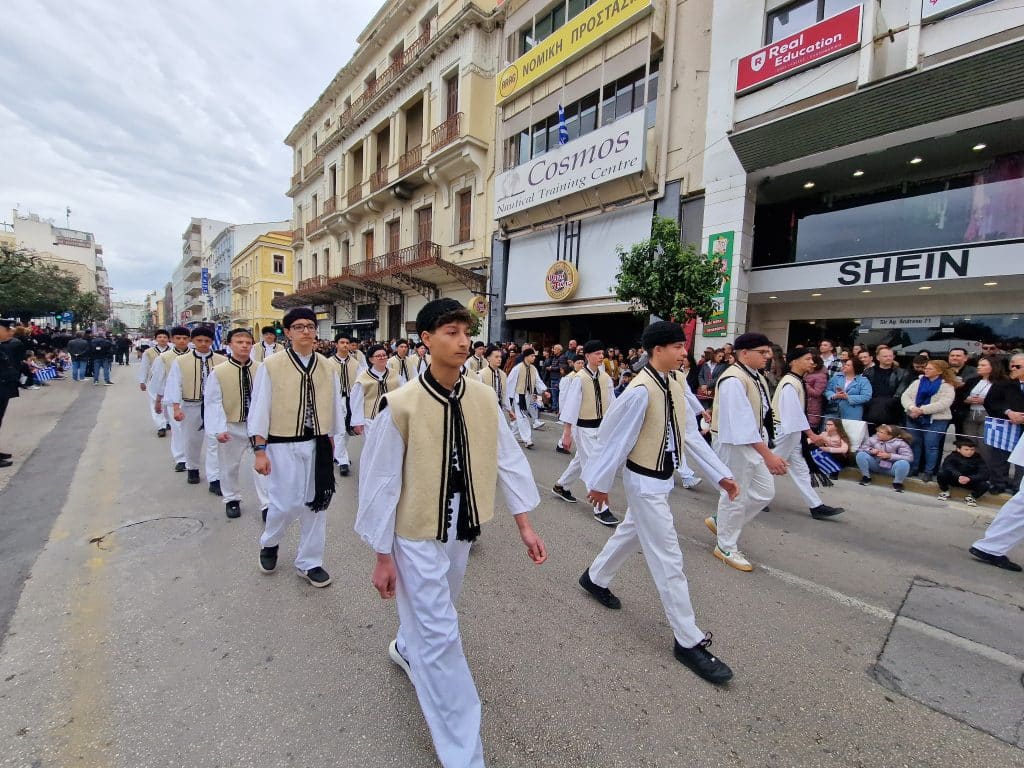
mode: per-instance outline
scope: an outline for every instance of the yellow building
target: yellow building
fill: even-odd
[[[231,264],[232,309],[231,314],[232,326],[250,328],[258,338],[260,328],[282,319],[284,313],[273,306],[272,301],[294,291],[293,257],[290,232],[271,231],[256,238],[234,257]]]

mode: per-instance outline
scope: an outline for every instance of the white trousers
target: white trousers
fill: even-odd
[[[696,475],[692,469],[688,466],[684,453],[677,454],[678,464],[677,471],[680,477],[686,482],[690,482],[696,479]]]
[[[265,528],[260,541],[261,547],[278,546],[288,526],[297,519],[300,524],[300,537],[295,563],[297,570],[306,571],[322,565],[325,545],[327,511],[314,512],[305,504],[314,496],[314,460],[315,440],[297,442],[268,444],[266,451],[271,464],[270,474],[266,478],[266,489],[268,501],[268,514]]]
[[[181,463],[185,462],[185,440],[183,426],[183,422],[179,422],[173,419],[173,413],[170,409],[171,407],[165,403],[162,407],[164,416],[168,419],[168,423],[171,431],[170,449],[174,463]]]
[[[597,451],[597,437],[598,429],[572,426],[571,431],[575,447],[575,452],[567,468],[557,480],[557,484],[565,488],[580,480],[582,472],[590,458]],[[606,502],[597,511],[608,509]]]
[[[788,475],[792,480],[810,508],[815,508],[823,503],[811,484],[811,473],[802,452],[800,439],[801,433],[798,432],[781,436],[776,443],[775,453],[787,461],[789,465]]]
[[[219,480],[218,443],[213,435],[208,435],[206,431],[200,428],[202,424],[202,407],[200,403],[182,403],[181,405],[185,418],[180,424],[182,431],[182,439],[184,446],[186,469],[191,470],[199,469],[201,462],[205,468],[206,478],[209,483]]]
[[[336,464],[343,465],[347,465],[351,463],[349,457],[347,444],[349,437],[346,431],[333,436],[334,444],[334,452],[333,457]]]
[[[517,402],[514,407],[515,421],[519,439],[524,443],[532,442],[532,427],[531,416],[529,412],[529,407],[524,411]]]
[[[455,540],[454,514],[447,544],[437,540],[415,541],[396,536],[393,551],[397,574],[396,596],[400,622],[397,645],[399,650],[409,662],[415,690],[441,764],[447,768],[480,768],[484,767],[482,742],[480,733],[481,705],[464,653],[455,605],[460,595],[471,544]]]
[[[640,477],[628,469],[623,469],[623,482],[628,501],[628,506],[625,516],[589,568],[590,581],[601,587],[608,587],[619,570],[632,555],[642,551],[656,586],[667,617],[676,639],[683,646],[689,648],[704,640],[704,633],[697,627],[683,566],[683,559],[667,494],[643,494]]]
[[[269,504],[265,484],[265,477],[252,469],[253,459],[246,422],[227,423],[227,432],[231,439],[226,443],[217,442],[219,474],[224,503],[241,500],[241,489],[239,481],[240,468],[244,461],[248,466],[253,475],[256,492],[261,510]]]
[[[152,390],[147,388],[147,393],[150,417],[152,418],[154,428],[158,430],[168,426],[168,419],[166,410],[159,414],[155,412],[156,393]]]
[[[760,455],[751,446],[720,443],[716,436],[713,447],[720,459],[728,466],[733,477],[741,490],[736,500],[729,500],[727,493],[720,494],[717,512],[718,546],[723,552],[736,549],[742,528],[773,500],[775,491],[774,481]]]
[[[1005,555],[1024,540],[1024,487],[1003,505],[995,518],[987,529],[983,538],[975,542],[973,546],[985,552],[995,555]]]

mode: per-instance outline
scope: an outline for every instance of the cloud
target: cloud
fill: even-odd
[[[354,51],[356,37],[378,8],[373,4],[351,0],[298,0],[291,2],[224,0],[214,3],[191,0],[154,4],[91,0],[71,4],[52,0],[8,0],[0,33],[0,149],[5,171],[0,175],[0,205],[63,221],[65,205],[72,209],[71,226],[93,232],[104,248],[104,258],[117,297],[140,299],[150,290],[162,290],[181,254],[181,235],[193,215],[242,223],[290,218],[291,205],[285,194],[293,162],[283,139]]]

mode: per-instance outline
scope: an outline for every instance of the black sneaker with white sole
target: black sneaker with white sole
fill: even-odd
[[[241,513],[240,508],[240,502],[236,500],[232,500],[227,502],[225,506],[226,517],[230,519],[239,518]]]
[[[186,466],[185,462],[176,462],[174,469],[175,472],[186,472]]]
[[[567,502],[572,503],[577,503],[578,499],[567,489],[557,484],[551,489],[553,494]]]
[[[271,573],[276,569],[279,546],[272,547],[265,547],[261,548],[259,557],[260,565],[260,570],[264,573]]]
[[[389,658],[400,668],[404,671],[411,681],[411,667],[407,659],[402,655],[397,646],[397,639],[393,639],[389,645],[388,650]]]
[[[332,580],[326,570],[319,566],[317,566],[306,571],[299,571],[299,575],[307,580],[313,586],[319,588],[325,587],[331,584]]]
[[[609,508],[602,511],[594,513],[594,519],[606,526],[616,526],[619,524],[620,520],[613,515]]]

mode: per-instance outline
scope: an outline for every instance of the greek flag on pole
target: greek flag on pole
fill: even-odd
[[[1022,427],[1007,420],[991,417],[986,417],[984,431],[984,441],[986,445],[1008,452],[1013,451],[1022,433]]]
[[[816,448],[811,450],[811,455],[815,463],[821,470],[827,474],[835,474],[841,472],[842,466],[834,460],[830,454],[820,449]]]
[[[559,129],[558,127],[559,145],[563,145],[569,142],[569,138],[568,131],[565,119],[564,109],[562,104],[558,104],[558,109]]]
[[[214,351],[220,352],[223,348],[222,339],[222,330],[220,324],[216,324],[214,327],[214,346],[213,344]]]

